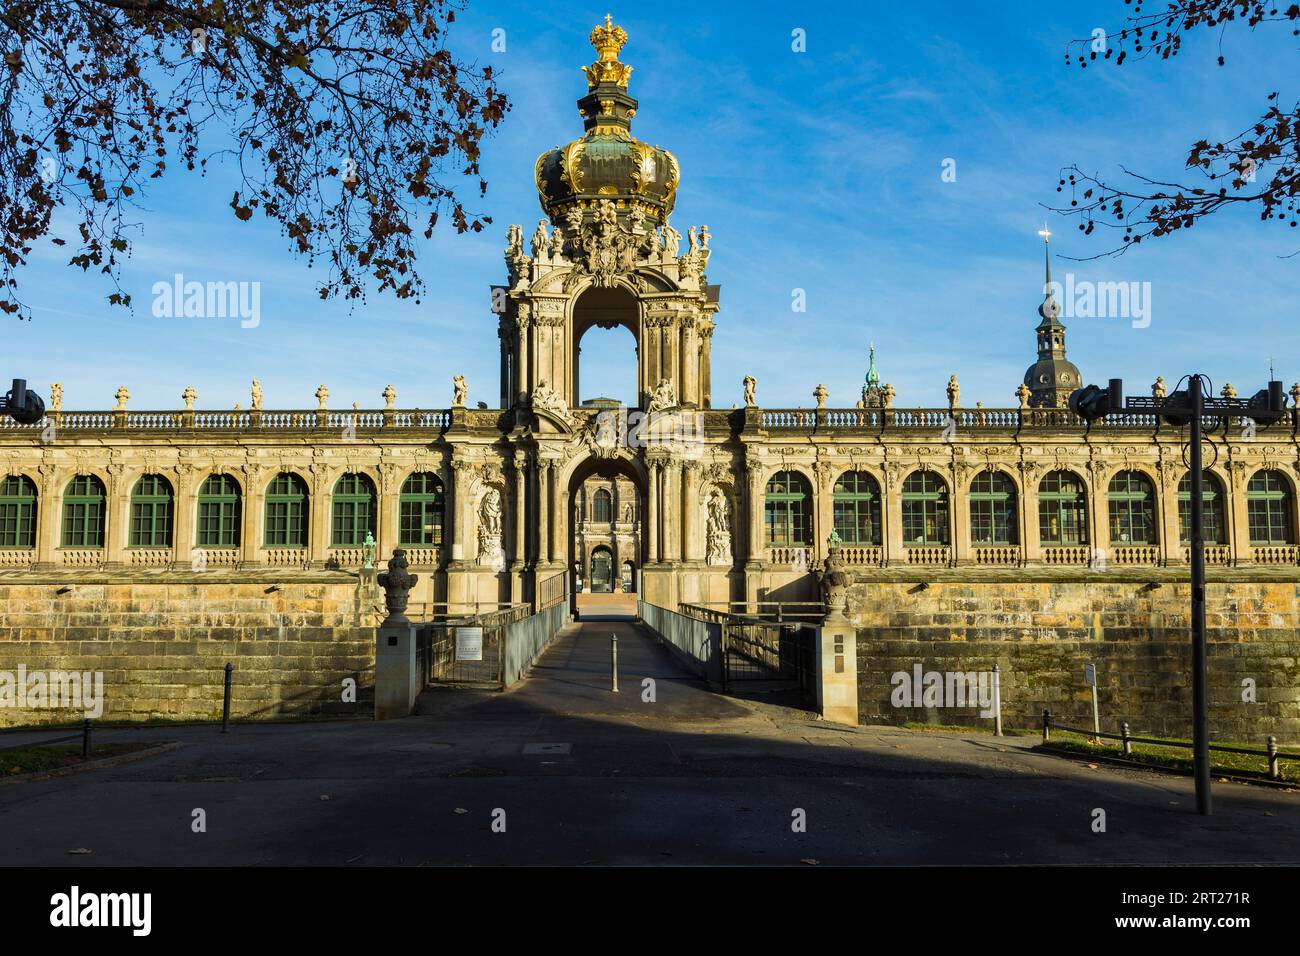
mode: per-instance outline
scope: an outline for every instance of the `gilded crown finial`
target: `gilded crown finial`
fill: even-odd
[[[613,24],[612,14],[606,14],[603,26],[599,24],[590,32],[589,41],[598,53],[598,61],[591,66],[583,68],[587,75],[591,90],[603,83],[612,83],[626,89],[632,68],[618,62],[619,53],[628,40],[627,32],[620,26]]]
[[[626,44],[628,37],[626,32],[622,27],[614,25],[610,14],[606,14],[604,25],[597,25],[592,31],[589,38],[591,45],[597,50],[600,60],[605,62],[616,61],[621,48]]]

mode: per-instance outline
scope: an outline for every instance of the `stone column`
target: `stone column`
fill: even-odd
[[[192,561],[191,557],[195,542],[194,526],[196,507],[196,490],[194,486],[193,470],[188,464],[182,464],[173,471],[172,481],[174,492],[172,522],[173,563],[180,568],[190,567]]]
[[[332,503],[330,493],[332,489],[333,476],[325,465],[313,465],[310,470],[308,512],[308,557],[313,567],[320,567],[326,559],[330,543]],[[260,508],[261,495],[246,487],[245,492],[246,512],[251,512],[252,524],[244,523],[245,531],[258,528],[256,511]],[[261,543],[255,534],[246,534],[247,542],[256,547]]]
[[[758,565],[766,561],[763,533],[764,482],[761,467],[756,463],[749,463],[746,472],[746,502],[748,514],[746,541],[748,551],[747,556],[747,565]]]
[[[1247,493],[1250,470],[1245,462],[1237,460],[1229,463],[1227,488],[1228,502],[1225,508],[1225,517],[1228,522],[1227,534],[1232,553],[1232,560],[1235,565],[1245,564],[1253,561],[1253,550],[1250,544]]]
[[[834,526],[833,505],[833,488],[834,466],[829,462],[818,462],[814,467],[816,482],[814,489],[814,513],[813,544],[810,565],[820,564],[827,555],[827,541]]]
[[[679,401],[684,404],[691,404],[702,407],[698,391],[698,356],[695,329],[695,318],[683,318],[681,325],[680,364],[681,371],[679,389]]]
[[[1108,512],[1105,482],[1101,478],[1101,468],[1090,467],[1088,472],[1089,478],[1087,484],[1088,514],[1090,525],[1091,557],[1098,555],[1100,551],[1104,552],[1107,565],[1111,559],[1111,544],[1109,534]]]
[[[44,463],[39,468],[37,512],[36,547],[35,559],[38,566],[47,568],[55,566],[55,554],[61,540],[60,488],[57,467],[51,463]]]
[[[536,468],[537,480],[537,523],[538,527],[537,546],[537,565],[541,566],[550,563],[550,521],[553,504],[550,497],[551,473],[552,463],[547,459],[538,459]]]
[[[526,452],[515,450],[512,460],[515,474],[515,487],[513,516],[514,538],[513,561],[514,565],[513,570],[517,573],[522,572],[527,560],[525,531],[527,519],[527,501],[526,482],[527,456]]]
[[[246,466],[241,473],[243,487],[241,520],[240,559],[245,565],[258,563],[264,541],[262,530],[262,518],[264,494],[262,487],[262,472],[260,468]],[[313,493],[309,498],[309,534],[308,543],[310,548],[317,532],[315,525],[317,506],[317,495]]]
[[[681,462],[670,459],[661,472],[661,488],[660,519],[663,529],[661,559],[675,564],[680,558],[680,533],[681,525],[680,488]]]
[[[885,563],[890,564],[907,564],[903,534],[901,488],[904,470],[902,464],[884,468],[885,486],[883,490],[884,499],[882,511],[885,525],[883,539],[885,550]]]
[[[948,476],[952,490],[950,500],[950,531],[952,538],[952,555],[954,564],[969,564],[972,560],[969,493],[969,485],[957,469],[953,469]]]
[[[551,532],[549,551],[550,562],[564,564],[564,537],[568,527],[568,496],[559,487],[559,463],[552,461],[546,471],[549,476],[551,503]]]
[[[683,464],[683,488],[680,496],[683,532],[682,560],[689,562],[700,562],[705,558],[700,525],[700,512],[702,496],[697,493],[700,471],[699,462],[689,461]]]
[[[471,560],[471,543],[467,537],[469,526],[467,506],[469,497],[469,470],[468,463],[461,459],[453,457],[449,464],[452,470],[452,506],[449,510],[452,520],[452,526],[450,530],[451,552],[451,560],[453,564],[461,564]]]
[[[1158,544],[1161,564],[1185,564],[1178,519],[1178,486],[1177,479],[1169,480],[1172,469],[1167,466],[1157,469],[1157,482],[1155,486],[1158,494],[1159,522]]]
[[[400,521],[400,496],[401,480],[398,466],[385,464],[379,467],[379,484],[377,489],[376,542],[376,555],[390,554],[395,548],[399,547]]]
[[[516,394],[510,396],[511,404],[517,399],[519,390],[531,392],[532,385],[531,378],[531,370],[528,360],[528,317],[521,308],[516,317],[515,382]]]
[[[1037,485],[1031,473],[1021,469],[1021,486],[1019,506],[1022,535],[1023,554],[1025,562],[1041,562],[1043,557],[1038,514],[1038,502]]]
[[[650,458],[647,462],[649,469],[649,486],[647,491],[648,519],[646,523],[647,545],[646,563],[658,563],[661,559],[661,530],[659,526],[659,494],[661,463],[657,458]]]
[[[103,559],[105,563],[114,566],[122,565],[125,560],[125,532],[126,526],[123,511],[130,506],[124,500],[129,497],[129,493],[123,494],[124,478],[124,466],[119,463],[112,463],[107,468],[108,479],[106,487],[104,543]]]

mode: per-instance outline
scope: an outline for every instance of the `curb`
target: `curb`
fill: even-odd
[[[172,741],[141,750],[86,762],[81,764],[44,771],[37,771],[0,778],[0,785],[15,783],[24,783],[51,779],[106,768],[155,756],[179,749],[185,745],[179,741]]]

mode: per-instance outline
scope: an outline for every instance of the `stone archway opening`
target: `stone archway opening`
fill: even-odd
[[[574,304],[572,327],[571,406],[580,406],[585,399],[612,398],[634,408],[640,406],[645,388],[641,380],[639,310],[636,298],[626,290],[619,288],[590,288],[581,294]],[[585,363],[589,374],[585,380],[580,373]]]
[[[625,456],[603,458],[594,455],[576,468],[569,480],[569,495],[572,511],[570,524],[569,565],[573,572],[572,608],[580,619],[595,616],[635,617],[638,583],[636,572],[643,564],[647,545],[645,532],[646,494],[645,483],[634,462]]]

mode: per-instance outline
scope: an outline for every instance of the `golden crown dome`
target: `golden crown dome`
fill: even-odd
[[[632,68],[617,59],[629,36],[608,16],[590,32],[590,41],[597,53],[597,61],[582,68],[588,80],[588,93],[576,102],[586,130],[582,138],[542,154],[536,163],[535,174],[541,205],[554,224],[562,224],[572,209],[590,210],[601,200],[613,200],[620,218],[638,207],[650,224],[662,224],[672,211],[680,178],[679,163],[670,152],[634,139],[629,129],[639,103],[626,92]]]

